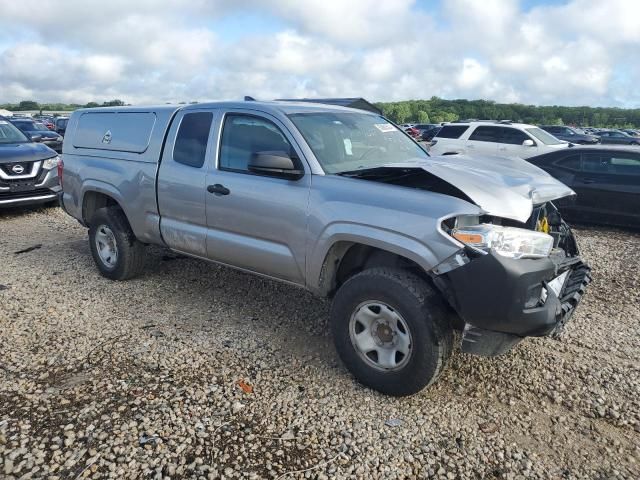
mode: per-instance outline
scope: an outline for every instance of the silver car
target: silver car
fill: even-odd
[[[89,229],[89,245],[101,275],[123,281],[143,271],[145,245],[157,244],[193,257],[212,261],[288,283],[332,300],[331,326],[338,353],[355,377],[367,386],[392,395],[412,395],[438,379],[452,350],[454,328],[462,331],[462,351],[487,356],[503,354],[527,336],[540,336],[560,332],[573,312],[590,280],[589,267],[582,262],[572,233],[551,202],[574,192],[536,167],[516,159],[456,156],[432,157],[403,132],[380,115],[340,107],[305,103],[246,101],[179,106],[99,108],[75,111],[69,120],[63,150],[63,208]]]

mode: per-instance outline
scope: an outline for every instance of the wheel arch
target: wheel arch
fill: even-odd
[[[124,214],[128,222],[128,217],[126,211],[122,206],[124,203],[118,191],[109,185],[98,183],[93,183],[89,185],[86,185],[83,191],[81,203],[81,209],[82,221],[84,225],[89,225],[92,217],[98,209],[111,206],[118,207]]]
[[[350,277],[367,268],[380,267],[384,266],[405,268],[414,271],[420,275],[427,277],[427,272],[437,264],[435,256],[427,246],[411,238],[402,235],[385,232],[375,236],[347,235],[335,235],[322,251],[318,258],[318,265],[310,269],[311,277],[313,284],[309,284],[309,288],[319,295],[331,297],[339,287]]]

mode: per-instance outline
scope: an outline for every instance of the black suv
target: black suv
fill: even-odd
[[[58,162],[59,158],[53,150],[41,143],[34,142],[4,117],[0,117],[0,208],[23,205],[53,202],[57,202],[57,194],[61,189],[58,179]]]
[[[32,141],[40,142],[46,145],[58,153],[62,153],[62,147],[63,137],[59,134],[48,129],[45,124],[41,122],[23,118],[13,119],[13,118],[9,121],[29,137]]]
[[[592,145],[599,143],[600,139],[596,136],[583,133],[571,127],[554,125],[540,125],[539,127],[561,140],[575,144]]]

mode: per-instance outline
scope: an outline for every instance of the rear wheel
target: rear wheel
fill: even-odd
[[[97,210],[90,221],[89,236],[90,249],[95,262],[102,275],[113,280],[124,280],[135,277],[142,271],[144,264],[144,246],[136,238],[122,210],[116,207],[108,207]]]
[[[443,370],[452,348],[453,336],[446,309],[435,291],[423,280],[411,272],[394,268],[373,268],[362,272],[347,280],[334,297],[331,314],[331,326],[336,348],[345,365],[360,382],[383,393],[396,396],[404,396],[416,393],[436,381]]]

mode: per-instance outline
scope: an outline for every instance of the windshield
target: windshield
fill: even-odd
[[[24,143],[29,141],[23,133],[12,124],[4,120],[0,120],[0,144],[19,143]]]
[[[15,124],[20,130],[29,132],[33,132],[45,130],[48,130],[44,124],[35,122],[16,122]],[[41,126],[42,128],[39,127]]]
[[[353,113],[331,112],[289,114],[289,117],[304,137],[325,172],[334,174],[355,170],[374,168],[387,164],[406,161],[410,159],[427,158],[428,154],[400,130],[381,116]]]
[[[558,139],[552,135],[541,129],[536,127],[532,128],[526,128],[525,130],[530,134],[543,143],[547,145],[557,145],[567,143]]]

